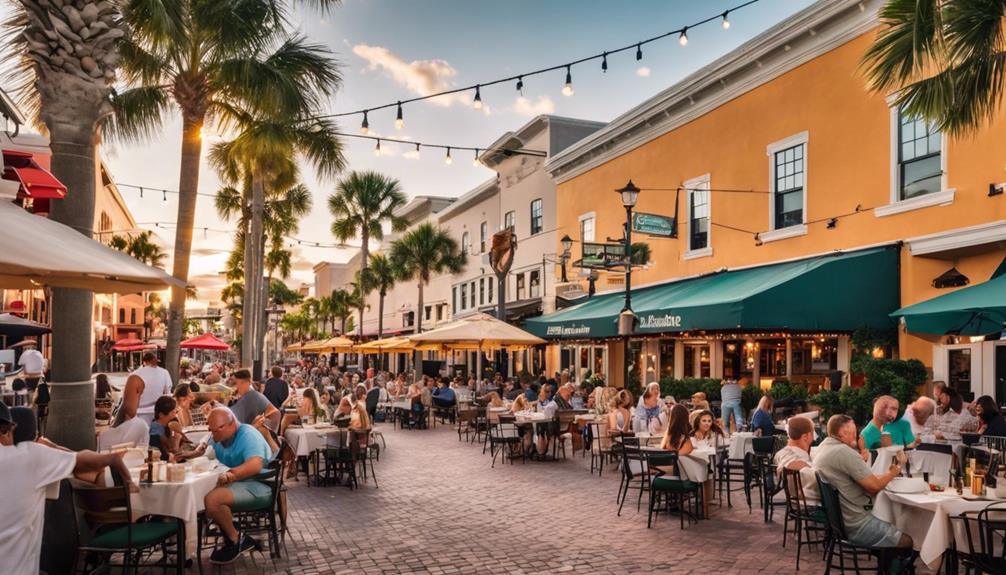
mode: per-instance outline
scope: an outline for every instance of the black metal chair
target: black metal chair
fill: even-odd
[[[617,514],[619,517],[630,489],[637,489],[639,493],[637,500],[637,512],[640,508],[643,493],[649,491],[649,472],[646,457],[640,449],[638,438],[626,436],[622,438],[622,472],[620,480],[619,491],[616,501],[619,505]]]
[[[954,518],[962,521],[968,544],[968,551],[957,554],[969,573],[972,569],[977,573],[1001,574],[1006,572],[1006,522],[1006,502],[995,502],[977,512],[965,512]]]
[[[914,550],[888,547],[874,547],[855,543],[850,540],[844,524],[838,490],[818,473],[817,478],[823,508],[827,522],[827,538],[825,559],[827,575],[834,567],[844,573],[851,569],[856,575],[866,572],[884,573],[894,557],[900,560],[900,569],[891,575],[914,573],[914,560],[917,554]],[[846,566],[846,561],[851,561],[851,566]]]
[[[614,441],[608,432],[607,424],[602,422],[594,421],[589,424],[592,439],[591,446],[591,475],[596,467],[599,475],[602,475],[605,460],[612,458]]]
[[[184,574],[185,552],[185,523],[180,519],[155,516],[146,516],[133,523],[130,495],[126,486],[99,487],[74,479],[70,480],[74,505],[86,523],[86,529],[77,528],[82,540],[74,562],[74,571],[83,557],[84,561],[81,573],[90,573],[102,566],[100,564],[89,570],[89,558],[108,557],[107,567],[112,567],[111,557],[122,553],[122,573],[139,572],[144,555],[159,548],[163,556],[162,563],[157,564],[166,572],[172,566],[179,575]],[[170,548],[173,544],[175,554],[175,563],[169,563]]]
[[[492,467],[494,468],[497,454],[502,453],[502,463],[509,459],[512,464],[518,450],[523,451],[521,448],[521,438],[518,434],[516,425],[511,421],[503,421],[501,417],[501,421],[493,425],[489,428],[488,439],[490,452],[492,456]]]
[[[813,546],[826,543],[827,535],[827,520],[823,510],[817,505],[808,504],[802,483],[800,470],[782,468],[782,483],[786,498],[786,509],[784,525],[783,549],[786,545],[790,521],[793,520],[793,531],[797,538],[796,570],[800,568],[801,551],[803,546]],[[815,533],[820,537],[812,537]]]

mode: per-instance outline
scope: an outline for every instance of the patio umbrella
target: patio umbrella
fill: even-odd
[[[392,337],[361,344],[355,347],[356,351],[366,354],[395,353],[403,353],[413,351],[417,346],[406,337]]]
[[[0,285],[6,288],[34,288],[43,285],[87,289],[102,293],[132,293],[161,290],[172,286],[185,287],[185,283],[156,268],[144,264],[124,253],[112,249],[81,234],[69,227],[43,217],[34,215],[8,201],[0,201],[0,247]]]
[[[299,351],[303,353],[320,353],[321,346],[325,343],[326,340],[315,340],[304,343],[301,347]]]
[[[447,350],[475,350],[479,351],[477,369],[481,378],[482,366],[482,349],[518,349],[546,343],[544,340],[521,329],[487,314],[479,313],[426,332],[409,336],[409,340],[419,345],[430,344],[438,344]]]
[[[336,336],[323,341],[317,348],[317,352],[328,353],[342,353],[351,352],[354,347],[354,342],[347,338],[340,336]]]
[[[297,342],[287,346],[285,349],[288,352],[297,352],[301,351],[304,345],[304,342]]]
[[[216,337],[211,333],[208,332],[184,341],[180,344],[180,348],[224,351],[230,350],[230,346],[225,342]]]
[[[145,342],[134,337],[128,337],[116,341],[112,347],[112,351],[129,352],[142,351],[150,349],[156,349],[156,345]]]
[[[51,329],[46,325],[28,320],[8,313],[0,314],[0,336],[13,337],[21,337],[42,335],[51,332]]]

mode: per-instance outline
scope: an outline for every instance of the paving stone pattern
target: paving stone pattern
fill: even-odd
[[[490,468],[490,456],[482,454],[482,446],[457,441],[457,435],[448,425],[429,430],[396,430],[389,424],[379,424],[389,445],[377,465],[379,489],[371,482],[354,492],[344,487],[307,487],[303,480],[289,483],[290,531],[283,557],[274,561],[259,555],[246,556],[220,573],[355,574],[400,573],[462,574],[613,573],[713,574],[795,574],[795,548],[782,549],[781,516],[777,513],[777,523],[765,524],[758,506],[749,514],[741,492],[734,493],[732,510],[712,503],[712,519],[680,529],[677,515],[656,517],[653,529],[646,529],[645,498],[638,514],[632,497],[618,518],[615,500],[619,480],[616,466],[605,467],[604,477],[589,474],[590,457],[554,462],[519,462]],[[825,571],[817,553],[804,549],[800,573],[817,574]],[[208,573],[218,572],[207,564]]]

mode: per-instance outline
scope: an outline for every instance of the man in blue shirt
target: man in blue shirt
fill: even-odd
[[[240,424],[232,411],[226,408],[216,408],[210,412],[207,421],[212,437],[211,443],[218,461],[230,469],[218,478],[218,486],[205,496],[204,502],[207,516],[219,526],[225,537],[225,543],[213,551],[210,561],[217,564],[231,563],[242,553],[251,549],[261,549],[261,543],[245,534],[238,532],[234,526],[232,508],[253,509],[268,505],[271,499],[271,490],[269,486],[254,479],[266,466],[272,458],[271,450],[259,431],[250,425]]]
[[[456,398],[454,390],[448,386],[446,379],[442,379],[437,383],[437,388],[432,391],[432,402],[436,407],[445,408],[450,408],[455,406],[456,402]]]

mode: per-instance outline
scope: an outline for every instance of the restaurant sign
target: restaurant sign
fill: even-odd
[[[566,337],[589,336],[591,329],[589,325],[580,325],[568,326],[554,325],[547,327],[546,336],[559,337]]]
[[[638,329],[654,329],[681,328],[682,320],[681,315],[659,314],[648,314],[639,316],[639,320]]]
[[[582,258],[579,263],[579,266],[585,268],[606,268],[619,265],[624,265],[625,255],[625,244],[582,242]]]
[[[633,231],[644,234],[668,238],[677,238],[677,229],[675,217],[655,214],[637,212],[633,214]]]

